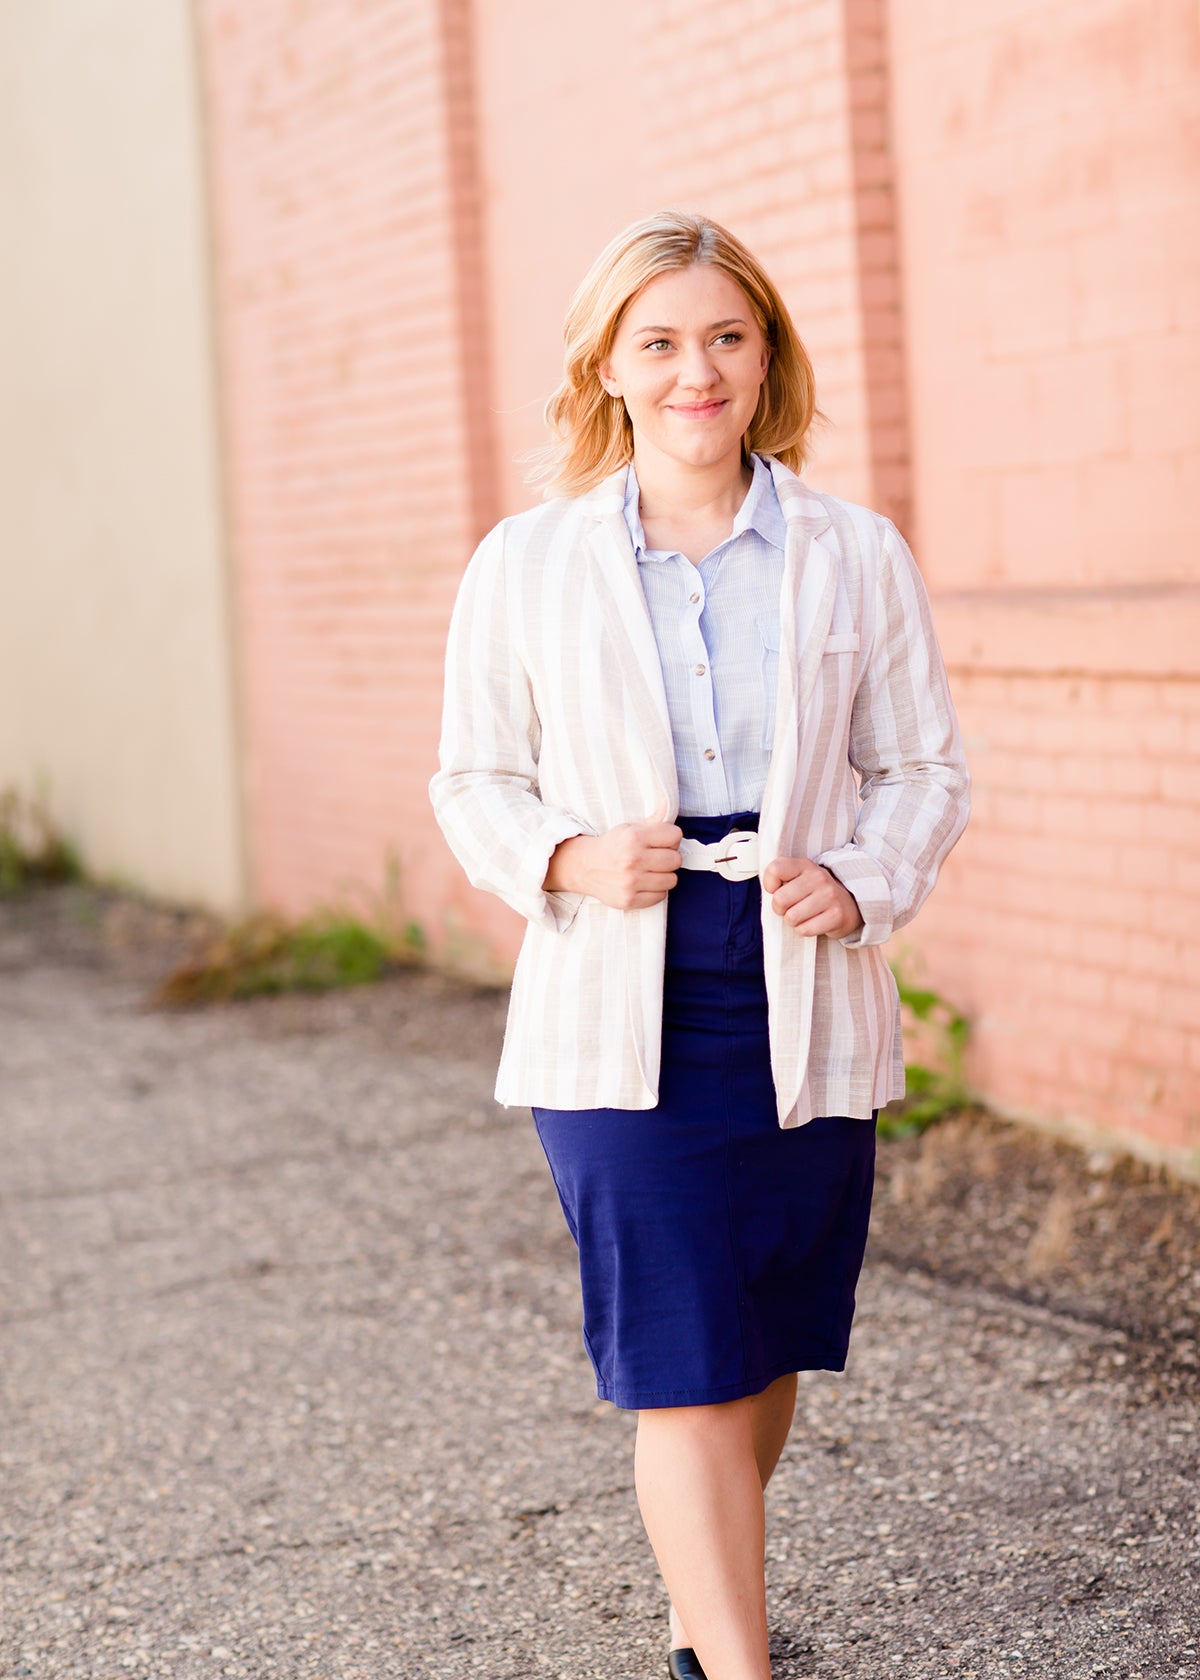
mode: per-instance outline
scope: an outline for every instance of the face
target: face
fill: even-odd
[[[696,469],[741,462],[741,441],[753,417],[770,355],[745,292],[724,271],[707,263],[659,275],[634,296],[623,313],[610,354],[597,370],[605,390],[624,401],[632,425],[638,462],[649,464],[651,457]]]

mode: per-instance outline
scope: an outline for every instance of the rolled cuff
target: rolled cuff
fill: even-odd
[[[893,931],[894,915],[892,884],[882,866],[872,857],[853,843],[821,853],[814,860],[836,877],[855,899],[864,924],[852,934],[842,937],[839,942],[849,948],[885,943]]]
[[[585,894],[566,891],[546,891],[542,885],[552,856],[558,845],[566,840],[590,831],[567,813],[547,811],[546,818],[531,844],[526,863],[522,910],[530,922],[553,932],[564,932],[574,920]]]

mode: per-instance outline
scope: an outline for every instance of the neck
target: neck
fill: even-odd
[[[749,489],[753,476],[752,467],[742,464],[740,453],[734,458],[705,466],[691,466],[639,451],[635,448],[633,463],[639,490],[642,521],[727,517],[731,524]]]

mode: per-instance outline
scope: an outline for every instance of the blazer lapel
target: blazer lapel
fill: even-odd
[[[836,600],[840,559],[836,545],[827,537],[810,534],[799,570],[798,587],[794,596],[794,640],[788,644],[798,649],[796,715],[802,717],[818,676]]]
[[[763,860],[791,852],[793,808],[801,792],[804,712],[817,681],[837,594],[840,554],[824,504],[789,470],[772,460],[771,469],[788,527],[780,602],[780,661],[773,746],[759,825]],[[811,1037],[817,939],[795,940],[763,895],[762,917],[772,1059],[780,1123],[789,1122],[803,1082]]]
[[[625,468],[621,468],[584,497],[584,511],[592,523],[585,541],[591,579],[633,713],[633,718],[648,752],[672,821],[678,809],[678,782],[670,721],[657,645],[623,511]]]
[[[804,711],[817,680],[837,596],[840,555],[825,506],[796,475],[773,459],[770,464],[787,527],[784,572],[780,597],[780,662],[772,752],[759,826],[769,856],[782,841],[797,774]]]
[[[818,675],[836,599],[840,561],[839,549],[825,504],[793,473],[772,459],[771,468],[787,528],[784,576],[781,591],[781,647],[796,652],[796,685],[790,696],[793,719],[803,713]]]

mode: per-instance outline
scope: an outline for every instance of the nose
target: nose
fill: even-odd
[[[706,346],[694,345],[685,351],[678,370],[678,383],[688,389],[701,391],[709,389],[719,381],[720,376],[710,357]]]

